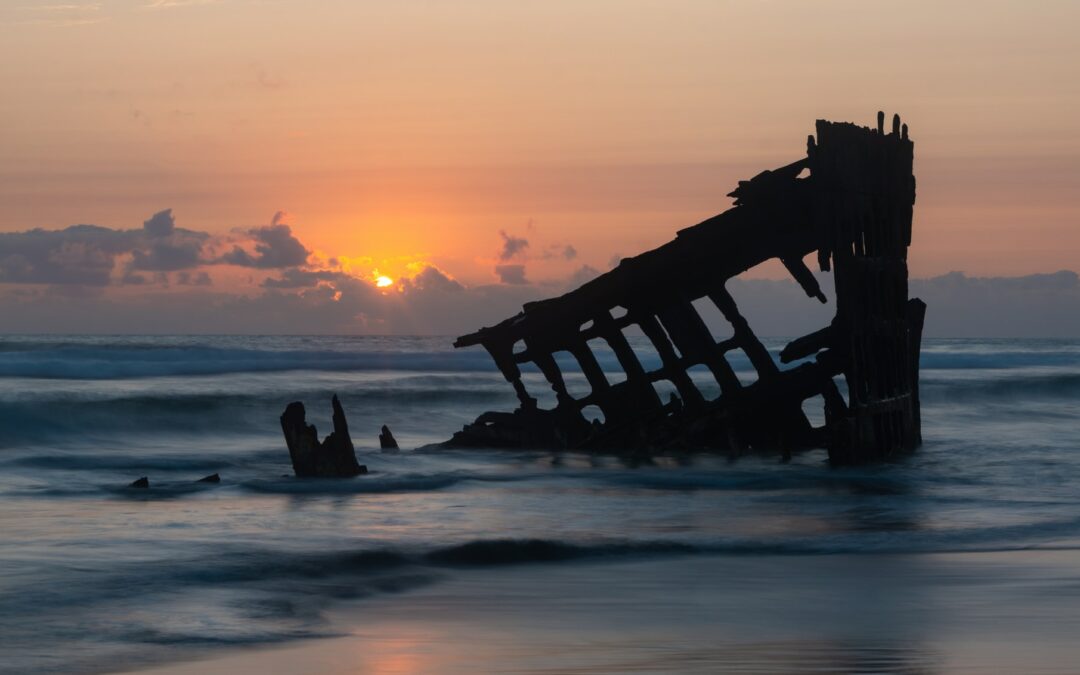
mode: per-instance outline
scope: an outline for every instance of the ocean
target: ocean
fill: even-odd
[[[809,451],[783,464],[776,457],[699,455],[638,461],[553,451],[475,451],[428,449],[486,410],[512,410],[514,394],[481,349],[452,350],[449,337],[280,337],[0,336],[0,673],[115,672],[277,652],[277,672],[1076,672],[1080,667],[1080,485],[1080,341],[926,339],[922,356],[923,447],[887,466],[830,468],[824,451]],[[330,432],[330,396],[337,393],[343,404],[360,461],[371,473],[348,480],[293,479],[278,419],[288,402],[302,400],[321,437]],[[403,450],[381,452],[376,437],[389,424]],[[352,651],[309,651],[346,640]],[[143,475],[151,482],[147,491],[127,487]],[[581,373],[569,373],[570,389],[585,384]],[[544,389],[536,373],[527,375],[531,391]],[[600,364],[614,370],[613,356],[600,353]],[[219,484],[195,482],[217,472]],[[769,340],[775,354],[786,342]],[[749,363],[733,364],[746,377]]]

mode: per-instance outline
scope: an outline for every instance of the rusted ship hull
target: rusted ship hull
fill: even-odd
[[[668,244],[622,261],[615,269],[560,297],[528,304],[520,314],[456,340],[455,347],[483,346],[517,394],[520,406],[511,413],[486,413],[446,442],[448,446],[573,448],[635,453],[659,450],[787,451],[824,446],[835,464],[881,460],[916,447],[921,441],[918,389],[919,352],[925,304],[908,296],[907,250],[910,244],[915,188],[912,141],[896,116],[888,134],[880,112],[876,129],[819,120],[803,159],[739,183],[733,208],[681,232]],[[820,270],[833,272],[836,313],[830,324],[785,346],[778,364],[761,343],[724,285],[728,280],[771,258],[779,259],[809,296],[825,303],[827,297],[803,259],[814,252]],[[557,406],[542,410],[526,389],[519,365],[533,362],[556,393]],[[571,397],[554,356],[566,351],[577,361],[592,390],[587,396]],[[717,342],[692,303],[704,297],[713,302],[731,327],[732,337]],[[650,340],[663,363],[659,369],[645,370],[624,334],[635,327]],[[614,352],[626,377],[613,384],[601,369],[590,345],[598,339]],[[720,397],[707,401],[687,372],[697,366],[705,366],[720,386]],[[751,384],[741,384],[726,355],[742,349],[758,377]],[[813,428],[803,411],[803,401],[820,395],[824,403],[824,426]],[[670,380],[678,394],[663,402],[653,385]],[[602,424],[586,420],[581,411],[593,404],[605,415]]]

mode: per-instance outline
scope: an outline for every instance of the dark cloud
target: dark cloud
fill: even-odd
[[[503,245],[499,254],[499,258],[504,261],[508,261],[521,254],[523,254],[525,249],[530,245],[526,239],[509,235],[504,231],[500,229],[499,233],[503,241]]]
[[[143,236],[138,237],[139,241],[133,249],[130,269],[136,270],[161,272],[191,269],[201,264],[204,244],[209,238],[208,233],[177,228],[170,208],[155,214],[143,223]]]
[[[567,285],[572,288],[579,286],[601,275],[600,271],[588,265],[584,265],[574,272],[568,280]]]
[[[1080,279],[1072,270],[1053,273],[1010,277],[972,277],[958,271],[932,278],[910,279],[909,295],[923,299],[928,305],[924,333],[929,337],[1080,337]],[[818,274],[819,281],[830,301],[826,304],[809,302],[798,286],[789,280],[730,280],[727,286],[757,334],[765,336],[798,336],[818,328],[830,321],[835,311],[832,279],[826,274]]]
[[[153,237],[163,237],[172,234],[175,228],[175,221],[172,215],[171,209],[166,209],[155,214],[143,223],[143,228],[146,233]]]
[[[525,274],[525,266],[521,264],[507,264],[505,265],[497,265],[494,270],[502,284],[521,285],[528,284]]]
[[[177,228],[170,209],[155,214],[138,229],[122,230],[90,225],[78,225],[59,230],[36,229],[20,232],[0,233],[0,283],[18,283],[101,286],[109,285],[118,262],[127,260],[119,284],[143,284],[147,280],[132,271],[164,272],[195,268],[202,264],[203,244],[211,237],[207,233]]]
[[[158,272],[189,270],[198,266],[204,262],[204,245],[210,237],[208,233],[176,227],[174,218],[170,208],[155,214],[143,224],[143,232],[146,234],[132,252],[131,269]]]
[[[360,284],[371,285],[364,280],[345,272],[334,270],[308,270],[297,268],[289,268],[282,271],[280,276],[273,276],[261,283],[263,288],[289,289],[312,288],[324,283],[333,288],[343,285]],[[446,293],[455,293],[464,291],[465,287],[438,268],[428,265],[417,274],[399,281],[399,285],[404,293],[413,293],[431,291],[438,291]]]
[[[1015,277],[971,277],[958,271],[928,279],[912,279],[909,285],[911,295],[924,297],[928,304],[926,324],[928,334],[952,337],[1065,337],[1080,336],[1080,278],[1074,271],[1060,271],[1055,273],[1037,274]]]
[[[549,245],[543,252],[539,259],[546,260],[552,260],[559,259],[571,261],[577,258],[578,253],[574,245],[554,243]]]
[[[223,240],[236,248],[222,257],[208,252],[215,240],[208,233],[178,228],[170,209],[153,214],[140,228],[121,230],[81,224],[63,229],[0,233],[0,310],[5,330],[24,332],[159,332],[202,333],[225,332],[355,332],[429,334],[464,333],[516,313],[525,302],[555,295],[597,277],[601,271],[584,264],[563,282],[530,283],[526,275],[525,240],[502,233],[505,253],[520,262],[499,264],[493,269],[501,283],[467,287],[432,265],[386,289],[378,289],[369,281],[337,269],[309,269],[310,252],[293,234],[280,211],[266,227],[255,228]],[[1080,276],[1070,271],[1014,277],[972,277],[958,271],[928,279],[911,279],[909,292],[929,303],[925,333],[929,337],[1080,337]],[[795,337],[827,325],[836,310],[829,275],[817,275],[831,302],[824,305],[808,301],[800,288],[789,280],[733,279],[726,286],[759,336]],[[256,295],[215,292],[205,266],[224,263],[276,272]],[[704,318],[718,335],[729,334],[731,329],[717,311]],[[573,247],[560,244],[543,248],[542,253],[571,260]],[[102,291],[109,284],[143,287],[116,297]],[[170,283],[186,288],[181,292],[164,290]],[[264,274],[253,273],[255,284]]]
[[[459,292],[465,290],[464,286],[435,267],[428,265],[421,272],[411,279],[405,279],[401,281],[402,288],[407,292],[415,290],[420,291],[426,291],[433,290],[445,292]]]
[[[322,281],[332,281],[350,278],[347,274],[337,271],[310,271],[297,268],[289,268],[282,271],[281,276],[277,278],[266,278],[262,284],[264,288],[291,289],[310,288],[316,286]]]
[[[1080,286],[1080,279],[1075,272],[1062,270],[1054,273],[1035,274],[1015,277],[969,277],[964,272],[954,271],[940,276],[927,279],[915,279],[910,282],[913,287],[933,289],[934,293],[960,292],[997,297],[1017,293],[1030,293],[1076,291]]]
[[[49,306],[56,302],[76,301],[90,305],[100,301],[105,297],[103,286],[95,286],[76,284],[57,284],[47,286],[41,293],[41,301],[44,306]]]
[[[212,285],[212,279],[206,271],[191,272],[185,270],[177,273],[176,278],[176,284],[183,286],[208,286]]]
[[[139,274],[129,269],[123,275],[120,280],[120,285],[145,285],[151,282],[144,276],[146,275]]]
[[[115,299],[93,286],[51,286],[43,293],[12,286],[0,291],[0,315],[5,317],[5,330],[24,332],[291,333],[304,332],[339,333],[462,334],[517,313],[523,303],[556,295],[593,277],[599,272],[585,265],[559,286],[508,282],[467,288],[432,266],[399,283],[400,291],[381,291],[368,282],[339,271],[286,269],[274,283],[267,283],[263,293],[252,297],[208,290],[200,273],[173,273],[175,283],[189,288],[184,293],[166,291],[145,278],[146,292]],[[978,278],[958,273],[910,281],[911,294],[928,302],[925,334],[929,337],[1080,337],[1080,280],[1074,272],[1004,278]],[[827,325],[835,310],[831,278],[819,275],[830,302],[824,305],[808,300],[799,286],[789,280],[733,279],[726,284],[756,333],[763,337],[795,337]],[[704,315],[716,335],[729,335],[731,329],[717,311]],[[519,270],[503,273],[516,281],[524,278],[524,265]]]
[[[301,266],[307,262],[310,252],[292,233],[290,226],[278,222],[282,215],[279,211],[271,225],[247,230],[246,234],[254,241],[255,255],[237,245],[232,250],[221,257],[221,262],[234,265],[262,269],[274,269]]]
[[[131,267],[136,270],[157,271],[175,271],[193,268],[201,264],[201,260],[203,245],[206,235],[193,237],[177,233],[169,236],[167,240],[153,242],[146,248],[141,249],[137,248],[132,251],[132,258]]]
[[[48,230],[36,229],[22,232],[0,233],[0,283],[75,284],[93,286],[104,286],[108,284],[117,257],[132,250],[136,244],[139,231],[122,231],[90,225],[77,225],[61,230]]]
[[[84,295],[28,295],[18,288],[0,289],[0,315],[13,318],[3,326],[7,331],[39,333],[58,332],[168,334],[296,334],[300,333],[450,335],[464,334],[518,312],[524,303],[540,299],[548,292],[531,285],[512,286],[497,284],[465,288],[451,293],[435,284],[413,285],[409,292],[384,292],[359,279],[344,277],[305,289],[267,289],[253,297],[204,288],[191,288],[182,292],[166,291],[151,285],[146,292],[121,298],[100,294],[89,298]]]

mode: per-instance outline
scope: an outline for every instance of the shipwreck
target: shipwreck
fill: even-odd
[[[911,240],[915,187],[912,140],[896,115],[887,134],[881,112],[875,128],[818,120],[804,158],[738,183],[732,208],[682,231],[669,243],[621,262],[616,268],[559,297],[527,304],[518,315],[455,340],[455,348],[483,346],[515,392],[520,405],[512,412],[486,412],[444,444],[450,447],[560,448],[634,453],[672,450],[757,451],[789,452],[809,448],[826,448],[832,463],[845,464],[886,459],[920,445],[919,355],[925,303],[908,297],[907,253]],[[827,295],[803,259],[814,252],[819,270],[832,273],[835,315],[830,324],[788,343],[775,360],[745,319],[724,283],[768,259],[777,258],[811,299],[825,303]],[[521,364],[534,363],[555,393],[555,407],[543,410],[523,384]],[[577,361],[592,391],[585,396],[571,397],[554,355],[566,351]],[[704,297],[713,302],[732,329],[732,337],[717,341],[693,303]],[[662,364],[647,371],[623,332],[634,327],[653,344]],[[623,372],[618,382],[610,382],[589,344],[600,339],[613,351]],[[695,384],[688,370],[704,365],[719,386],[720,395],[709,400]],[[727,357],[734,349],[744,352],[757,375],[754,383],[742,384]],[[803,402],[821,395],[825,424],[814,428],[803,409]],[[654,385],[664,379],[678,392],[665,402]],[[605,419],[588,421],[581,410],[596,405]]]

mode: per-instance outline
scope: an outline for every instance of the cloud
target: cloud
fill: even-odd
[[[26,5],[12,8],[15,17],[24,17],[8,21],[0,21],[1,24],[18,25],[37,25],[63,27],[85,25],[97,23],[104,19],[99,15],[103,5],[99,2],[87,3],[72,2],[41,5]]]
[[[583,265],[570,276],[567,283],[568,287],[575,288],[601,275],[600,271],[588,265]]]
[[[501,261],[505,262],[516,258],[521,259],[526,259],[526,250],[530,245],[527,239],[508,234],[505,230],[500,230],[499,234],[502,239],[502,246],[498,256]],[[495,274],[499,277],[501,283],[511,285],[524,285],[529,283],[526,277],[525,264],[497,264],[494,269]],[[532,230],[532,221],[530,220],[528,228]]]
[[[1074,271],[1060,271],[1053,273],[1036,274],[1016,277],[971,277],[959,271],[927,279],[912,279],[909,285],[911,295],[924,297],[928,304],[926,326],[928,334],[953,337],[1071,337],[1080,336],[1080,278]]]
[[[261,285],[265,288],[288,289],[310,288],[316,286],[323,281],[334,281],[351,278],[350,276],[342,272],[325,270],[321,271],[312,271],[295,268],[289,268],[282,271],[281,276],[277,278],[266,278]]]
[[[256,296],[214,290],[198,271],[170,273],[170,278],[185,290],[164,290],[154,278],[143,278],[141,288],[122,298],[103,293],[99,287],[74,285],[54,286],[44,291],[12,285],[0,290],[0,316],[5,316],[5,330],[20,332],[251,333],[359,333],[460,335],[518,313],[524,303],[560,294],[599,273],[584,265],[562,284],[505,283],[467,287],[432,266],[400,281],[395,289],[377,289],[367,281],[336,270],[285,269]],[[1003,278],[978,278],[958,273],[911,281],[911,294],[928,302],[926,337],[1080,337],[1080,280],[1074,272]],[[835,310],[831,280],[823,274],[821,281],[831,302],[824,305],[808,300],[800,287],[789,280],[733,279],[726,285],[757,334],[763,337],[795,337],[827,325]],[[705,315],[710,328],[721,338],[732,331],[717,311]]]
[[[171,209],[166,209],[155,214],[143,223],[143,236],[138,237],[137,244],[133,249],[130,269],[149,271],[174,271],[194,268],[202,263],[203,244],[211,237],[208,233],[184,229],[177,227]]]
[[[150,0],[142,6],[145,9],[170,9],[215,4],[221,0]]]
[[[525,266],[520,264],[506,264],[495,266],[495,272],[502,284],[521,285],[528,283],[525,274]]]
[[[0,284],[78,285],[99,288],[112,284],[127,286],[170,283],[170,272],[184,272],[172,278],[179,285],[209,285],[212,281],[204,266],[225,264],[264,270],[295,269],[279,279],[267,281],[266,287],[296,287],[313,284],[320,280],[302,269],[311,254],[283,221],[285,212],[277,212],[268,226],[248,229],[227,237],[212,237],[210,233],[178,227],[171,208],[152,214],[138,229],[116,229],[91,225],[77,225],[58,230],[37,229],[0,234]],[[233,248],[219,257],[213,249],[223,245]]]
[[[1014,294],[1071,291],[1076,291],[1080,286],[1080,280],[1075,272],[1063,270],[1053,273],[1036,274],[1016,277],[969,277],[964,272],[954,271],[940,276],[927,279],[916,279],[911,282],[914,287],[931,289],[936,293],[965,293],[986,296],[1000,297],[1004,295]]]
[[[171,211],[167,209],[155,214],[138,229],[120,230],[91,225],[78,225],[59,230],[38,229],[9,233],[0,233],[0,283],[83,285],[100,287],[109,285],[119,261],[126,260],[120,283],[126,285],[144,283],[133,271],[174,271],[194,268],[202,264],[203,245],[210,239],[210,234],[176,227]]]
[[[553,243],[548,246],[539,257],[540,260],[554,260],[558,259],[567,261],[571,261],[577,258],[578,254],[577,250],[573,245],[567,244]]]
[[[0,292],[0,313],[13,319],[3,325],[6,331],[30,333],[68,332],[91,333],[190,334],[360,334],[461,335],[519,312],[524,303],[539,299],[547,293],[534,286],[484,285],[451,292],[437,288],[415,288],[409,292],[383,292],[359,279],[344,279],[300,290],[266,289],[258,295],[244,296],[205,286],[166,291],[156,287],[122,298],[101,294],[91,297]]]
[[[293,234],[289,225],[278,223],[283,213],[279,212],[275,216],[271,225],[249,229],[246,233],[254,243],[254,254],[239,246],[234,246],[233,250],[222,256],[221,262],[238,266],[262,269],[272,269],[302,266],[307,262],[310,252]]]
[[[499,256],[500,260],[507,261],[512,259],[516,256],[524,254],[525,249],[530,245],[526,239],[509,235],[504,231],[500,229],[499,234],[503,240],[503,244]]]
[[[137,249],[133,250],[132,269],[156,271],[173,271],[192,268],[200,264],[200,257],[202,249],[202,241],[197,239],[190,239],[185,241],[153,243],[148,249]]]
[[[176,278],[176,284],[184,286],[209,286],[213,283],[211,278],[207,272],[203,271],[196,272],[182,271],[177,273]]]
[[[425,291],[458,292],[465,290],[464,286],[433,266],[427,264],[422,271],[413,277],[401,280],[401,286],[404,292]]]
[[[254,63],[250,66],[253,74],[255,83],[261,88],[273,90],[279,89],[284,86],[284,82],[282,78],[275,74],[271,74],[260,64]]]
[[[128,268],[124,273],[119,282],[122,285],[133,285],[135,286],[148,284],[150,281],[145,275],[139,274]]]
[[[95,11],[101,10],[101,3],[74,3],[33,6],[22,8],[29,11],[48,12]]]
[[[922,298],[928,305],[923,334],[930,337],[1080,337],[1080,279],[1073,271],[1060,271],[1055,273],[1008,277],[975,277],[959,272],[928,278],[909,280],[909,296]],[[805,334],[828,323],[836,310],[832,279],[826,274],[818,274],[818,278],[829,300],[827,304],[809,302],[798,286],[789,280],[733,279],[726,285],[758,335],[791,337]],[[718,333],[731,330],[725,324],[709,325]]]
[[[525,302],[553,296],[600,276],[601,270],[583,264],[562,281],[530,282],[521,243],[509,254],[518,261],[495,264],[494,271],[500,282],[468,287],[433,265],[427,265],[388,288],[376,288],[370,279],[354,276],[334,262],[314,258],[278,212],[267,226],[237,231],[222,237],[179,227],[170,209],[153,214],[138,228],[122,230],[83,224],[57,230],[37,229],[0,234],[0,316],[4,317],[4,330],[23,332],[280,332],[460,334],[516,314]],[[925,334],[930,337],[1080,337],[1080,276],[1071,271],[1013,277],[973,277],[960,272],[910,281],[910,294],[928,302]],[[800,288],[790,280],[732,279],[726,285],[758,336],[794,337],[820,328],[831,320],[836,307],[830,275],[818,275],[830,303],[809,302]],[[237,292],[214,285],[210,273],[215,265],[236,264],[250,270],[249,285]],[[732,330],[716,311],[704,318],[719,337]],[[111,285],[127,287],[113,294],[104,289]],[[525,241],[502,233],[505,241]],[[555,252],[572,246],[540,249]]]
[[[153,237],[164,237],[172,234],[175,229],[175,222],[171,209],[165,209],[155,214],[143,223],[143,230],[149,235]]]
[[[36,229],[22,232],[0,233],[0,283],[61,284],[77,284],[93,286],[104,286],[108,284],[117,257],[132,250],[137,242],[137,231],[122,231],[90,225],[77,225],[60,230],[48,230]]]

